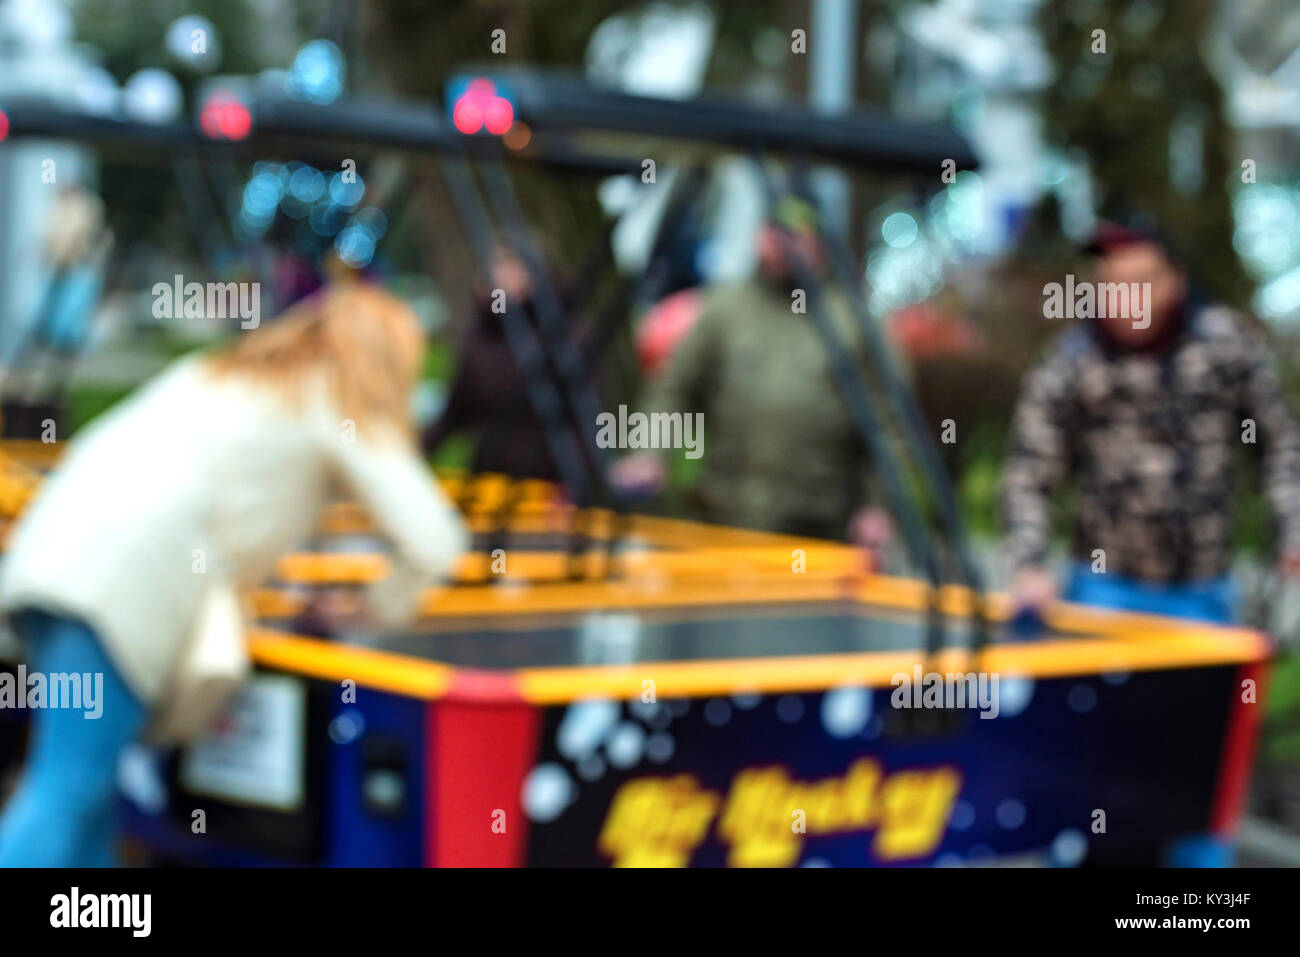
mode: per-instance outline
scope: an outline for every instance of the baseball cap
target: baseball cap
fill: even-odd
[[[1099,256],[1124,246],[1142,243],[1153,243],[1161,248],[1171,261],[1178,262],[1182,259],[1166,236],[1152,220],[1138,213],[1130,217],[1100,220],[1082,247],[1083,253],[1093,256]]]

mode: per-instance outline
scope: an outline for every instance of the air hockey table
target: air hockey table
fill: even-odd
[[[304,866],[830,866],[996,864],[1066,866],[1178,864],[1208,839],[1230,836],[1245,799],[1271,644],[1258,632],[1062,605],[1033,638],[1016,638],[1006,624],[1006,603],[993,595],[994,642],[976,658],[966,649],[971,633],[969,594],[954,586],[940,595],[951,644],[932,658],[923,653],[928,593],[918,582],[870,573],[856,550],[839,544],[635,515],[612,577],[594,547],[585,578],[567,578],[566,533],[572,519],[540,482],[519,502],[504,539],[491,528],[500,492],[476,493],[469,511],[478,549],[464,558],[454,586],[428,593],[418,620],[403,632],[328,634],[310,614],[313,592],[357,588],[385,574],[387,559],[362,510],[349,504],[331,505],[317,538],[279,563],[274,579],[251,597],[258,621],[248,636],[256,673],[211,735],[178,752],[135,751],[123,766],[124,813],[131,859],[162,864]],[[611,532],[610,515],[595,516],[593,541]]]
[[[303,613],[315,588],[351,588],[383,574],[386,559],[357,508],[335,507],[310,551],[288,556],[255,601],[260,622],[249,638],[258,673],[211,737],[155,763],[156,780],[127,799],[129,833],[152,860],[169,863],[352,866],[752,866],[1016,864],[1105,866],[1179,863],[1208,836],[1229,836],[1244,803],[1270,645],[1251,631],[1062,605],[1033,639],[1011,638],[1003,601],[992,601],[997,639],[975,660],[963,645],[971,633],[969,595],[953,587],[940,596],[954,644],[928,660],[922,649],[928,595],[919,583],[864,572],[858,552],[843,545],[637,516],[616,577],[564,582],[556,508],[536,497],[514,519],[499,576],[482,553],[465,557],[459,585],[428,594],[419,621],[399,633],[323,634]],[[478,544],[488,545],[481,512],[474,513]]]

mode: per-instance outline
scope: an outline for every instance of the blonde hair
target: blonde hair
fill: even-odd
[[[416,315],[399,299],[375,287],[352,283],[323,291],[293,306],[275,321],[241,336],[235,344],[211,356],[210,367],[216,375],[239,375],[269,385],[294,404],[302,401],[305,383],[317,375],[325,381],[344,418],[352,419],[361,431],[382,422],[395,426],[406,436],[414,435],[409,399],[421,366],[426,344]]]

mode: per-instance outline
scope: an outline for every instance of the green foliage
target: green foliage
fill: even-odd
[[[74,434],[92,420],[129,395],[133,388],[118,386],[80,386],[69,391],[67,398],[67,419],[70,432]]]
[[[996,536],[1000,531],[998,504],[998,494],[1001,475],[1001,444],[977,437],[968,453],[964,469],[960,472],[958,492],[968,527],[973,534],[979,536]],[[993,430],[984,430],[982,434],[987,434]]]
[[[453,348],[445,341],[441,339],[431,339],[428,344],[421,373],[421,378],[436,381],[449,383],[454,373],[456,359]]]
[[[443,442],[439,446],[429,458],[429,463],[435,468],[451,470],[467,470],[471,464],[474,448],[474,438],[467,434],[451,435]]]
[[[259,21],[249,13],[253,4],[238,0],[94,0],[83,0],[75,6],[77,38],[103,52],[103,66],[121,83],[135,71],[147,67],[163,68],[174,74],[188,93],[198,79],[171,60],[164,44],[166,29],[175,19],[188,14],[201,15],[213,23],[220,43],[221,61],[218,70],[222,74],[254,72],[268,65],[260,60],[259,53],[264,47],[259,34]]]
[[[1051,118],[1047,133],[1063,148],[1083,151],[1091,167],[1098,192],[1097,205],[1103,213],[1139,209],[1159,219],[1196,276],[1215,299],[1242,307],[1252,292],[1231,246],[1233,224],[1227,189],[1230,174],[1238,169],[1238,158],[1229,155],[1234,138],[1225,118],[1222,92],[1202,56],[1203,39],[1210,33],[1215,4],[1207,0],[1148,0],[1127,4],[1051,0],[1041,8],[1040,24],[1059,73],[1045,96],[1044,115]],[[1178,175],[1179,169],[1200,168],[1200,182]],[[1104,31],[1105,52],[1094,52],[1097,30]]]
[[[1280,656],[1273,664],[1264,703],[1268,722],[1261,744],[1266,758],[1272,761],[1293,766],[1300,765],[1300,726],[1296,723],[1300,714],[1300,656],[1292,651]]]

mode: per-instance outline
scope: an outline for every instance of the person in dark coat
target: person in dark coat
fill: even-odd
[[[532,279],[526,266],[512,250],[500,245],[494,253],[490,288],[476,290],[474,313],[459,353],[457,367],[442,414],[423,434],[423,448],[428,455],[454,434],[466,431],[475,432],[475,445],[470,467],[473,473],[496,472],[516,478],[558,480],[560,476],[547,441],[544,426],[533,407],[526,385],[507,338],[502,309],[508,306],[537,332],[539,325]],[[549,376],[554,380],[555,371],[548,361]]]

